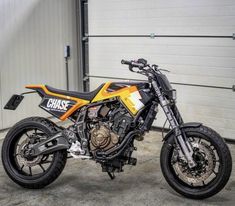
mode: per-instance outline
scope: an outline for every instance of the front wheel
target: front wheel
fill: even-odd
[[[193,148],[194,152],[193,156],[195,163],[196,161],[197,166],[191,169],[188,167],[187,162],[184,158],[179,156],[179,151],[175,145],[174,138],[174,133],[169,137],[162,146],[160,159],[161,161],[161,168],[164,176],[169,185],[176,191],[181,194],[189,198],[196,199],[201,199],[210,197],[222,190],[228,181],[231,173],[232,167],[232,160],[230,152],[228,147],[224,141],[218,133],[209,128],[204,126],[201,126],[196,128],[185,128],[184,131],[187,137]]]

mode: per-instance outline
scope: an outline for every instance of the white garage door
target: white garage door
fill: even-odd
[[[93,0],[88,0],[89,30],[89,73],[92,77],[90,79],[91,90],[108,79],[101,77],[108,77],[128,79],[139,79],[143,77],[129,72],[128,68],[120,64],[120,59],[130,59],[145,58],[151,63],[156,63],[161,67],[172,71],[169,75],[170,81],[187,84],[206,85],[215,87],[208,87],[177,85],[173,85],[178,91],[178,105],[181,111],[185,121],[200,121],[220,132],[225,137],[235,139],[235,93],[230,89],[222,89],[216,87],[222,87],[231,88],[235,83],[235,40],[231,37],[235,31],[235,0],[196,0],[172,0],[168,1],[162,0],[105,0],[101,1]],[[186,35],[185,37],[158,37],[154,38],[137,36],[140,35],[149,35],[152,33],[159,35]],[[161,126],[165,119],[161,112],[158,121],[154,124]],[[203,35],[211,36],[210,38],[200,37],[187,37],[187,35]],[[212,36],[219,36],[217,39]]]

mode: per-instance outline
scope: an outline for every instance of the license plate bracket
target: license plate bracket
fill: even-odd
[[[17,108],[24,98],[24,97],[25,96],[21,95],[14,94],[14,96],[13,94],[7,103],[4,107],[4,109],[11,110],[15,110]]]

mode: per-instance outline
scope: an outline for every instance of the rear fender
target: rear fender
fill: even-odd
[[[190,128],[196,128],[201,126],[202,124],[203,123],[195,122],[187,122],[189,123],[184,123],[179,126],[181,129],[188,128],[192,127]],[[167,141],[170,136],[171,136],[174,131],[174,129],[173,129],[171,130],[170,130],[164,138],[163,141]]]

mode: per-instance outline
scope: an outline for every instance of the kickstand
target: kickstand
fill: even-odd
[[[109,176],[111,179],[111,180],[115,179],[115,177],[114,173],[108,172],[107,172]]]

